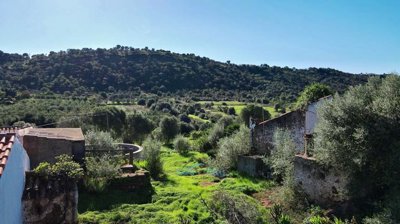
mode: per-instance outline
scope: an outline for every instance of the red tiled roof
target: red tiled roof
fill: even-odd
[[[0,144],[0,178],[5,170],[9,155],[10,155],[11,149],[15,139],[15,131],[16,133],[17,129],[6,129],[2,128],[4,129],[0,129],[0,139],[1,137]]]

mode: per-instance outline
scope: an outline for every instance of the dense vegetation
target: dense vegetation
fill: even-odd
[[[333,101],[326,103],[320,110],[320,121],[317,126],[315,144],[315,156],[325,165],[334,167],[349,174],[351,182],[350,194],[356,198],[360,198],[361,207],[366,210],[383,211],[389,212],[395,224],[400,221],[400,199],[399,195],[400,183],[396,177],[400,171],[400,140],[399,136],[400,130],[400,76],[389,76],[384,79],[371,78],[367,84],[352,88],[342,96],[336,95]]]
[[[66,51],[51,52],[47,55],[9,54],[0,51],[0,98],[26,97],[33,93],[48,94],[56,93],[71,96],[82,97],[96,93],[103,97],[116,98],[127,98],[140,91],[156,93],[161,95],[170,93],[174,95],[185,96],[189,93],[191,97],[218,100],[247,100],[252,101],[259,100],[265,103],[272,100],[293,101],[301,90],[307,85],[316,82],[326,83],[335,91],[343,92],[348,86],[362,83],[367,80],[367,75],[355,75],[331,69],[317,68],[301,69],[263,65],[241,65],[219,62],[192,54],[179,54],[163,50],[145,49],[117,46],[110,49],[70,49]]]
[[[83,179],[80,184],[79,218],[82,223],[287,223],[347,223],[327,214],[324,210],[306,203],[294,190],[293,174],[294,142],[286,130],[277,130],[274,138],[276,149],[265,161],[272,172],[272,179],[256,179],[237,173],[239,155],[251,154],[249,123],[250,117],[256,121],[267,120],[294,108],[299,108],[323,96],[337,92],[332,102],[324,106],[321,113],[321,122],[317,129],[315,151],[309,151],[327,166],[348,170],[353,179],[355,193],[363,186],[369,186],[368,209],[356,214],[351,223],[365,218],[362,223],[390,223],[382,220],[398,220],[399,182],[394,178],[400,171],[398,163],[399,131],[399,78],[392,76],[371,79],[366,85],[353,88],[341,95],[350,86],[366,82],[369,76],[348,74],[331,69],[299,69],[224,63],[191,54],[177,54],[162,50],[138,49],[118,46],[111,49],[88,49],[51,52],[47,55],[7,54],[0,51],[0,122],[2,126],[81,127],[85,134],[87,149],[97,149],[86,154],[85,171],[64,161],[65,167],[78,170]],[[122,175],[120,166],[127,163],[127,158],[119,154],[115,142],[137,143],[144,147],[143,157],[133,165],[133,169],[144,169],[149,170],[153,187],[151,194],[140,192],[122,192],[109,187],[112,180]],[[62,173],[57,165],[43,164],[36,172]]]

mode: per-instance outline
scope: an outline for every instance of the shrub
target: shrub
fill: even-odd
[[[199,139],[199,138],[204,136],[207,135],[207,132],[203,131],[192,131],[190,134],[190,139],[194,140]]]
[[[187,139],[181,135],[179,135],[175,138],[174,143],[174,148],[178,153],[182,155],[186,155],[190,149],[190,145]]]
[[[224,126],[218,125],[220,124],[215,124],[211,131],[210,132],[208,138],[208,142],[214,147],[216,146],[218,142],[224,135]]]
[[[212,194],[209,208],[215,213],[216,213],[223,217],[230,223],[235,224],[250,223],[255,224],[262,223],[266,223],[266,220],[264,219],[266,212],[254,199],[246,195],[242,194],[232,193],[228,191],[217,191]]]
[[[150,136],[152,136],[149,138],[154,139],[155,139],[159,141],[162,141],[162,136],[161,129],[162,128],[158,127],[152,131]]]
[[[271,220],[272,220],[274,224],[288,224],[292,223],[290,219],[290,217],[283,213],[283,209],[281,205],[279,204],[274,204],[272,208],[271,207],[270,212]]]
[[[184,135],[189,135],[194,129],[194,127],[190,124],[183,122],[179,122],[179,125],[180,133]]]
[[[234,122],[234,118],[231,116],[222,116],[217,122],[218,125],[225,127],[230,125]]]
[[[200,125],[199,130],[204,131],[202,130],[206,130],[212,127],[212,124],[209,122],[204,122]]]
[[[56,157],[56,161],[53,165],[47,162],[43,162],[38,165],[34,170],[34,172],[40,175],[47,176],[51,175],[52,176],[56,176],[60,175],[65,176],[69,178],[75,179],[79,179],[83,175],[83,171],[79,164],[73,161],[71,156],[64,154]]]
[[[41,162],[34,170],[34,172],[42,176],[46,176],[50,175],[51,169],[51,164],[47,162]]]
[[[34,127],[35,127],[35,124],[29,123],[24,122],[26,121],[16,121],[18,122],[14,122],[12,125],[13,127],[17,127],[21,129],[23,128]]]
[[[139,99],[137,103],[138,105],[142,105],[142,106],[146,105],[146,103],[145,99]]]
[[[191,119],[187,116],[189,115],[183,114],[179,115],[180,122],[181,121],[186,123],[190,123],[191,121]]]
[[[169,143],[179,132],[179,127],[178,120],[174,117],[164,117],[160,122],[160,127],[161,137],[164,142]]]
[[[328,217],[325,217],[318,215],[310,217],[309,217],[306,223],[309,224],[330,224],[332,223]]]
[[[235,108],[231,107],[229,107],[227,113],[227,114],[232,115],[236,115],[236,111]]]
[[[224,134],[225,136],[229,136],[233,134],[235,132],[240,129],[240,125],[236,123],[232,124],[231,124],[225,127],[224,130]]]
[[[150,108],[156,101],[153,99],[149,99],[146,103],[146,107]]]
[[[217,169],[222,170],[228,170],[236,167],[239,154],[240,155],[244,155],[249,153],[251,149],[250,138],[250,131],[246,126],[241,126],[240,130],[233,134],[232,136],[221,139],[218,145],[216,160]]]
[[[217,121],[222,118],[224,115],[217,113],[211,113],[209,117],[209,120],[213,123],[219,122]]]
[[[233,123],[233,118],[230,116],[222,116],[213,127],[209,134],[208,138],[208,142],[213,146],[211,147],[216,147],[218,142],[222,137],[227,136],[226,127],[227,127]]]
[[[75,179],[79,178],[83,175],[83,171],[79,164],[73,161],[72,156],[64,154],[63,155],[57,156],[56,159],[56,163],[54,163],[51,167],[51,172],[52,174],[61,175],[65,175],[71,178]]]
[[[201,152],[207,152],[213,148],[211,144],[208,140],[208,139],[207,135],[203,135],[199,137],[198,137],[194,143],[194,147],[195,147]]]
[[[112,157],[112,156],[104,154],[104,155],[96,157],[87,157],[85,162],[86,166],[86,175],[84,179],[84,184],[87,190],[94,192],[101,192],[105,190],[109,183],[109,181],[118,175],[120,170],[120,165],[118,159]]]
[[[114,139],[112,138],[110,133],[108,132],[99,131],[89,130],[85,135],[85,137],[86,145],[90,146],[91,149],[102,150],[111,150],[115,149],[115,146],[113,145],[114,141]]]
[[[144,141],[143,146],[143,157],[146,161],[146,163],[145,167],[150,173],[153,178],[158,178],[159,176],[163,171],[163,164],[161,160],[161,151],[160,153],[161,147],[161,142],[148,138]]]
[[[277,129],[274,134],[273,138],[274,146],[274,150],[272,150],[270,156],[264,159],[264,162],[270,166],[273,172],[273,176],[279,181],[285,180],[286,185],[290,183],[293,176],[293,166],[294,158],[296,151],[296,146],[291,135],[289,131],[280,129]]]

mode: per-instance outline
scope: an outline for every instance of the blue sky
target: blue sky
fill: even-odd
[[[170,50],[181,53],[192,53],[221,61],[230,61],[240,64],[264,64],[302,68],[315,67],[329,67],[350,72],[372,72],[377,73],[400,72],[400,1],[396,0],[295,0],[256,1],[246,0],[71,0],[0,0],[0,50],[10,53],[45,53],[73,48],[109,48],[118,44],[141,48],[147,46],[151,48]]]

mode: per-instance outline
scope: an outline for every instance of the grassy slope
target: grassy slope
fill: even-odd
[[[210,223],[211,216],[201,199],[208,199],[211,193],[218,189],[224,189],[233,191],[239,194],[245,193],[249,195],[269,188],[273,184],[265,180],[260,180],[244,177],[235,173],[228,177],[221,180],[205,172],[209,169],[202,164],[209,157],[205,154],[197,152],[192,152],[186,157],[181,156],[172,150],[167,148],[163,148],[162,155],[164,163],[165,178],[161,181],[152,181],[155,192],[151,203],[141,204],[131,204],[136,202],[133,199],[130,204],[126,199],[121,201],[127,204],[110,204],[111,207],[102,211],[90,211],[91,207],[86,207],[80,206],[80,211],[79,220],[83,223],[104,223],[117,222],[146,223],[175,223],[182,219],[192,220],[192,223]],[[91,204],[86,202],[94,199],[90,197],[96,197],[97,196],[80,195],[80,204]],[[125,198],[134,197],[129,193],[125,193]],[[107,200],[102,202],[106,204]]]

